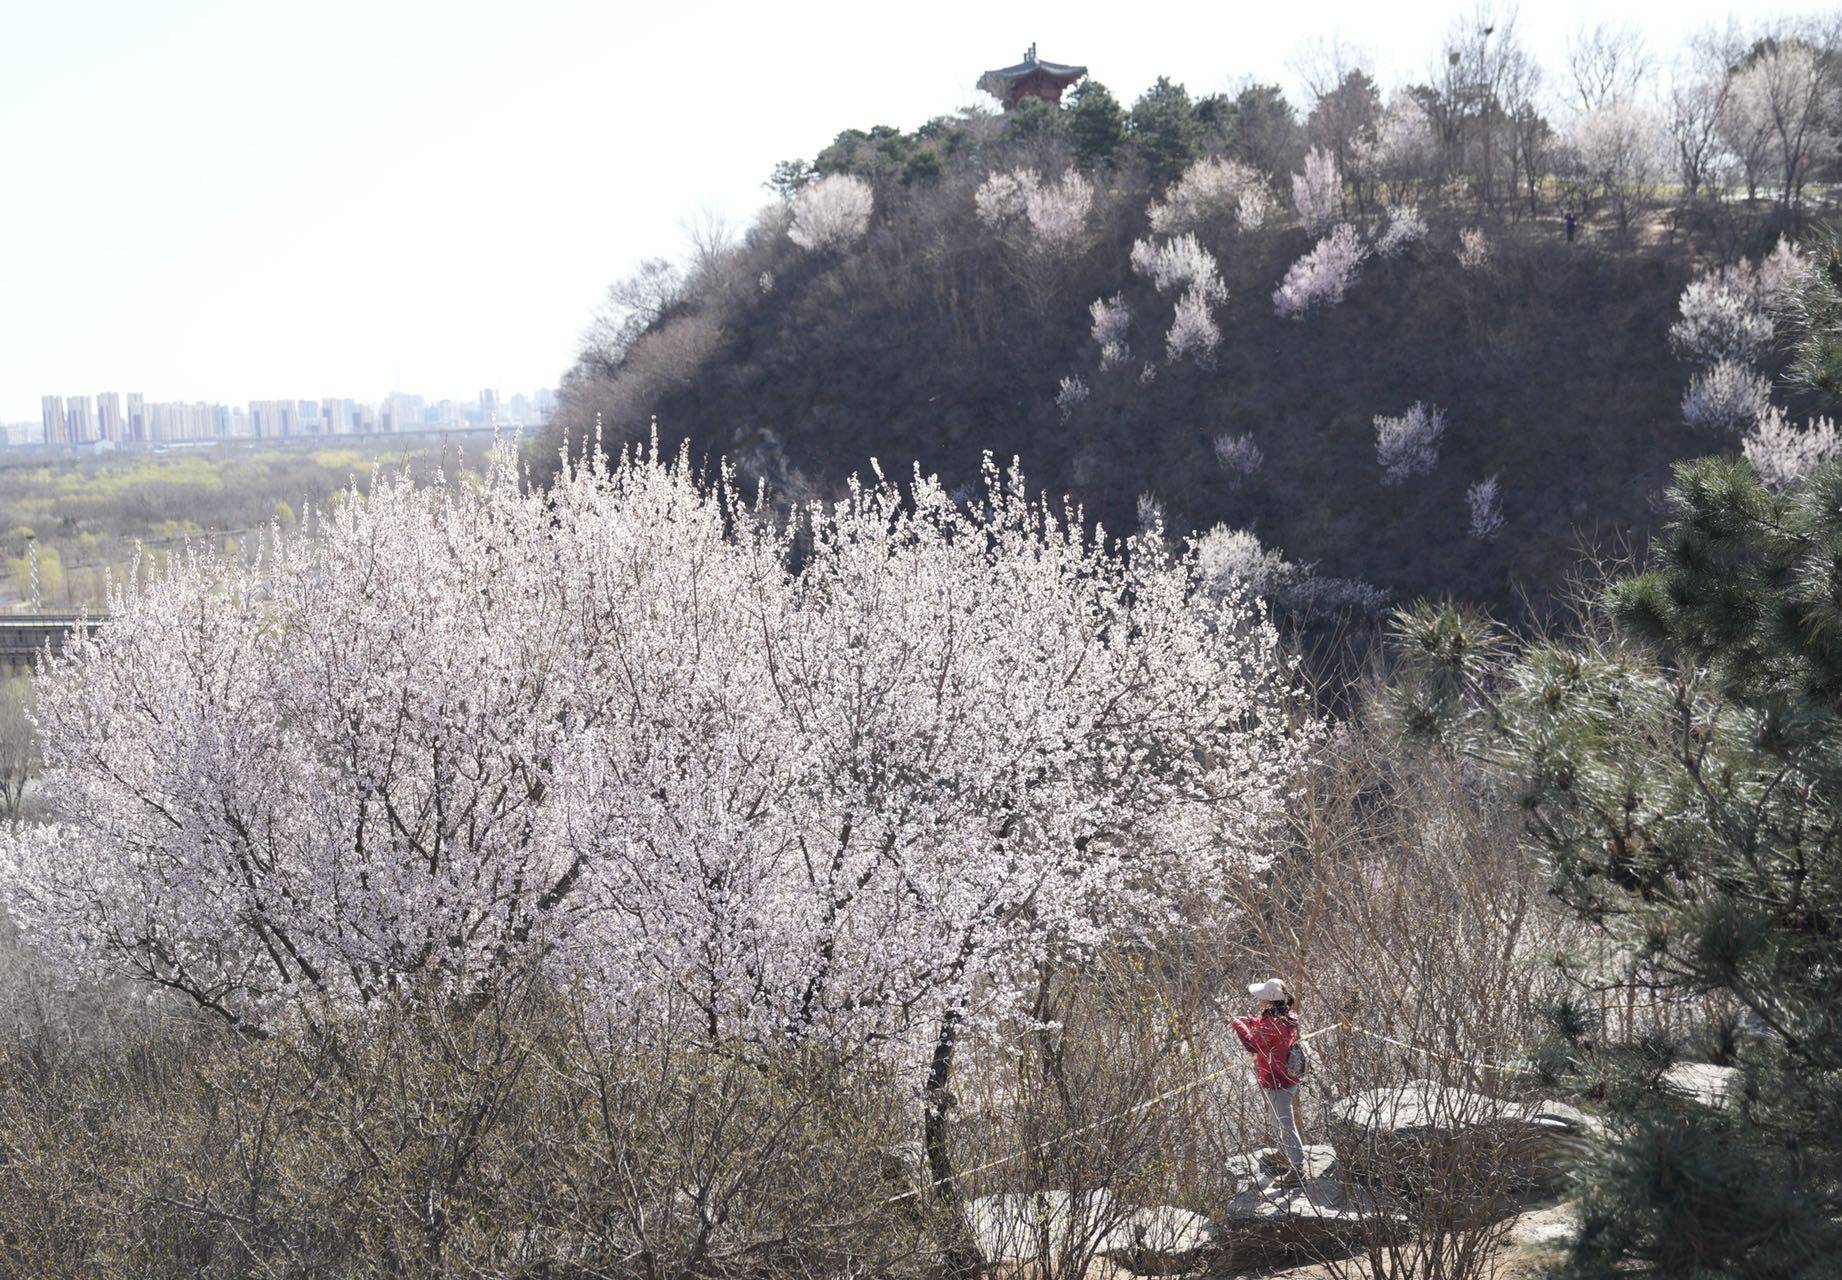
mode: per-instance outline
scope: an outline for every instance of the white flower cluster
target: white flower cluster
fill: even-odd
[[[1131,321],[1130,311],[1122,295],[1117,294],[1109,299],[1097,299],[1090,304],[1089,312],[1092,321],[1090,335],[1101,351],[1101,368],[1108,371],[1124,363],[1130,354],[1127,337]]]
[[[1472,227],[1461,230],[1456,258],[1462,270],[1475,273],[1484,271],[1490,266],[1492,254],[1489,242],[1481,228]]]
[[[1075,411],[1089,399],[1090,390],[1086,381],[1077,375],[1063,376],[1060,382],[1056,401],[1063,423],[1070,421]]]
[[[1722,361],[1751,362],[1758,359],[1774,338],[1771,317],[1756,304],[1754,291],[1737,289],[1717,275],[1699,278],[1686,286],[1679,300],[1680,317],[1669,331],[1669,341],[1678,354],[1700,365]]]
[[[1135,271],[1148,278],[1159,291],[1167,294],[1180,290],[1196,290],[1211,302],[1225,301],[1227,294],[1216,260],[1199,242],[1193,233],[1186,233],[1166,240],[1141,239],[1135,242],[1130,253],[1130,261]]]
[[[1237,486],[1258,472],[1263,464],[1263,453],[1249,434],[1232,435],[1223,433],[1213,439],[1213,451],[1218,462],[1232,485]]]

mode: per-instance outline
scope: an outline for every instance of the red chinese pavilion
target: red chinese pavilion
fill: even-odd
[[[1023,97],[1034,97],[1052,105],[1057,105],[1065,89],[1087,74],[1086,67],[1064,65],[1039,60],[1034,42],[1018,65],[985,72],[978,82],[977,87],[999,99],[1007,111],[1013,109]]]

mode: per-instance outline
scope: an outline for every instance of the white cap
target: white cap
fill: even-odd
[[[1271,978],[1261,982],[1249,984],[1247,990],[1252,997],[1259,1000],[1276,1001],[1285,999],[1289,996],[1285,983],[1280,978]]]

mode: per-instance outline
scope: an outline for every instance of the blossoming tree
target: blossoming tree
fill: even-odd
[[[1242,590],[1202,590],[1195,560],[1146,535],[1120,554],[988,463],[984,496],[959,504],[931,479],[856,483],[840,502],[786,513],[655,454],[567,468],[547,493],[526,492],[511,448],[497,448],[481,484],[422,487],[390,477],[273,541],[259,564],[199,549],[113,602],[107,623],[46,664],[40,703],[55,821],[7,844],[6,904],[27,937],[79,972],[118,973],[173,991],[246,1028],[363,1004],[393,989],[455,999],[517,961],[542,964],[592,1002],[661,1036],[814,1046],[838,1056],[881,1053],[913,1072],[933,1174],[948,1174],[948,1085],[965,1036],[1016,1011],[1040,965],[1074,963],[1106,938],[1154,937],[1176,926],[1176,902],[1257,857],[1310,736],[1273,630]]]

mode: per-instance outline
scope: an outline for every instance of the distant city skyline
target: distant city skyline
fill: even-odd
[[[840,129],[885,123],[906,128],[988,99],[974,87],[983,70],[1013,61],[1034,41],[1047,58],[1084,64],[1128,104],[1163,73],[1201,94],[1229,90],[1251,77],[1279,83],[1298,100],[1298,55],[1308,42],[1335,37],[1368,55],[1384,87],[1425,75],[1465,0],[1405,5],[1323,0],[1303,12],[1279,6],[1170,4],[1144,15],[1085,0],[1000,6],[941,0],[922,18],[829,0],[797,7],[702,3],[640,7],[542,0],[516,5],[424,0],[283,7],[216,0],[67,0],[8,6],[0,23],[0,227],[0,422],[35,419],[44,388],[93,388],[115,379],[156,393],[206,385],[242,402],[284,387],[462,387],[482,367],[516,385],[555,385],[608,286],[646,257],[678,255],[701,208],[743,226],[770,197],[761,185],[777,160],[816,155]],[[1828,7],[1805,0],[1756,7],[1731,0],[1551,0],[1522,6],[1516,29],[1555,87],[1569,35],[1594,21],[1633,25],[1649,40],[1662,88],[1669,59],[1697,26]]]
[[[533,426],[544,423],[557,402],[554,389],[544,388],[502,396],[498,388],[482,388],[471,400],[430,399],[416,393],[394,392],[374,400],[345,397],[258,399],[238,404],[221,401],[149,401],[142,392],[99,393],[41,394],[37,433],[20,432],[21,423],[5,422],[7,444],[73,448],[94,447],[136,447],[226,439],[283,439],[450,429]]]

